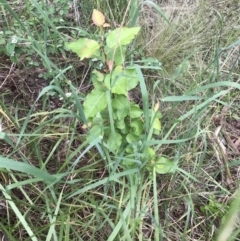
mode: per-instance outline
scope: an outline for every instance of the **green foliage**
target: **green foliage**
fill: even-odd
[[[98,113],[104,110],[107,106],[107,100],[105,91],[95,89],[91,91],[86,98],[85,102],[84,103],[84,109],[86,118],[88,119],[91,117],[95,117],[97,114]]]
[[[174,173],[176,171],[177,167],[177,165],[175,165],[174,166],[173,161],[172,161],[165,157],[159,157],[155,160],[157,161],[154,163],[156,170],[157,173],[161,174],[170,173]]]
[[[239,231],[240,233],[239,227],[237,224],[239,223],[240,199],[240,191],[238,188],[233,195],[232,198],[232,199],[227,211],[222,219],[222,223],[216,239],[218,241],[223,241],[228,240],[230,241],[237,240],[237,237],[239,237]],[[221,204],[220,203],[221,207],[225,205]]]
[[[239,74],[237,49],[239,41],[234,42],[239,35],[237,11],[231,11],[231,3],[215,4],[213,12],[208,1],[204,1],[175,18],[170,12],[172,26],[179,31],[181,36],[156,16],[156,8],[147,1],[129,0],[85,1],[81,4],[77,1],[64,0],[44,1],[34,0],[14,1],[0,0],[1,10],[0,52],[4,52],[1,69],[2,81],[7,77],[0,96],[0,137],[1,141],[0,174],[0,236],[0,240],[138,240],[190,240],[194,237],[198,240],[235,240],[239,237],[238,214],[240,209],[239,194],[224,179],[220,182],[215,179],[221,170],[212,150],[212,140],[206,136],[217,127],[211,117],[221,115],[221,106],[231,106],[227,115],[228,125],[232,118],[239,121],[238,93],[239,89],[238,78]],[[88,101],[79,92],[80,87],[86,85],[78,82],[83,73],[85,78],[85,68],[76,63],[72,53],[66,54],[62,43],[85,36],[85,47],[79,52],[90,60],[92,86],[88,93],[94,88],[95,99],[104,94],[99,104],[90,102],[89,113],[96,112],[86,123],[81,103]],[[114,48],[107,47],[106,40],[110,32],[104,31],[105,18],[100,21],[96,18],[100,34],[89,21],[92,7],[103,10],[107,22],[114,28],[135,26],[139,15],[144,44],[139,43],[139,37],[131,46],[115,44]],[[43,78],[51,78],[51,84],[43,89],[27,116],[28,109],[27,101],[33,102],[27,86],[32,92],[32,85],[42,83],[41,79],[37,80],[34,66],[39,66]],[[158,178],[157,174],[174,172],[177,168],[178,161],[172,162],[168,156],[174,156],[181,164],[183,169],[169,179],[169,174]],[[229,167],[234,177],[239,161],[237,156],[229,155]],[[19,65],[8,73],[9,63],[5,62],[6,54]],[[147,58],[147,52],[160,59],[164,67],[163,71],[148,71],[160,68],[157,58]],[[176,1],[166,1],[162,6],[175,10]],[[165,113],[162,121],[157,102],[155,96],[161,98],[161,108]],[[83,132],[79,126],[79,120],[84,120],[87,129]],[[131,81],[130,74],[136,79],[136,86],[129,90]],[[144,69],[147,77],[146,82],[140,72]],[[80,13],[80,21],[76,21],[75,11]],[[237,186],[238,178],[233,179],[233,187]],[[18,91],[12,92],[11,85],[16,86]],[[124,83],[116,88],[120,79]],[[222,227],[217,231],[222,217]],[[2,231],[9,237],[1,237]],[[57,100],[56,105],[48,99]],[[225,197],[222,202],[216,197]],[[201,193],[208,198],[203,200]],[[96,49],[90,47],[94,42]],[[119,165],[127,167],[124,171]],[[34,90],[34,99],[38,92]],[[159,153],[166,155],[162,158]]]
[[[126,153],[125,155],[140,153],[142,152],[144,157],[141,161],[148,161],[148,169],[151,171],[154,167],[156,172],[161,174],[173,172],[177,169],[173,167],[173,162],[164,157],[158,158],[153,149],[144,147],[143,140],[148,132],[146,124],[146,118],[149,118],[153,134],[159,134],[161,130],[160,114],[158,106],[148,110],[149,113],[146,115],[139,104],[132,100],[129,91],[134,90],[139,83],[139,77],[134,65],[125,65],[126,51],[127,47],[139,32],[141,27],[135,27],[131,28],[125,27],[120,27],[106,33],[104,33],[105,17],[100,11],[94,10],[92,17],[94,24],[99,27],[99,35],[94,35],[95,39],[81,38],[76,41],[66,43],[67,48],[76,53],[81,60],[88,58],[94,61],[99,61],[103,67],[99,70],[95,67],[91,74],[91,78],[94,88],[86,97],[83,104],[85,116],[87,120],[87,124],[83,128],[90,128],[88,136],[89,141],[93,140],[98,137],[102,138],[103,144],[106,150],[114,154]],[[125,167],[131,167],[135,165],[130,161],[124,161]]]
[[[82,59],[87,58],[93,57],[96,54],[98,56],[100,46],[95,40],[84,38],[82,38],[76,41],[77,42],[72,42],[67,45],[67,47],[77,54],[80,58],[80,60],[84,60]]]
[[[208,204],[200,207],[201,211],[205,213],[207,216],[211,216],[214,215],[214,216],[219,218],[223,218],[224,215],[226,210],[226,204],[220,203],[219,200],[218,202],[214,196],[210,196],[210,199]]]
[[[121,27],[123,28],[118,28],[108,33],[106,40],[106,46],[111,49],[126,45],[130,44],[131,42],[138,33],[140,31],[140,27],[126,28],[128,27]]]
[[[66,27],[63,25],[71,25],[65,16],[69,15],[69,8],[70,0],[58,0],[51,2],[32,0],[34,1],[23,1],[18,8],[19,14],[17,14],[13,11],[11,3],[8,1],[3,5],[4,13],[6,9],[9,12],[11,16],[4,14],[4,19],[5,24],[3,24],[0,33],[0,53],[8,56],[13,63],[23,63],[26,68],[30,68],[42,65],[47,69],[46,73],[40,73],[38,77],[42,77],[47,79],[55,77],[58,73],[58,71],[49,66],[49,57],[58,54],[61,52],[64,56],[64,48],[65,36],[59,33]],[[73,30],[71,35],[75,35]],[[20,58],[20,56],[24,56],[24,58]]]

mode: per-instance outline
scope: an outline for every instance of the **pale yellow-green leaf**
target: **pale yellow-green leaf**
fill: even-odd
[[[85,58],[89,58],[93,57],[98,56],[100,55],[99,48],[100,50],[100,45],[94,40],[85,38],[81,38],[76,41],[70,42],[66,44],[67,47],[79,56],[82,61]]]
[[[126,28],[128,27],[120,27],[122,28],[118,28],[108,33],[106,40],[107,47],[112,48],[116,48],[116,47],[130,44],[131,42],[138,33],[140,31],[140,27]]]
[[[158,157],[155,163],[154,162],[155,166],[155,171],[160,174],[174,173],[175,172],[177,167],[172,160],[167,159],[169,158],[163,157]]]

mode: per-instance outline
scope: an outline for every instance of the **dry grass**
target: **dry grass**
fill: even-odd
[[[160,222],[164,240],[170,241],[189,240],[213,240],[224,216],[228,209],[235,190],[240,186],[239,154],[226,137],[228,136],[240,152],[239,137],[240,127],[239,90],[232,86],[216,84],[223,81],[239,84],[239,43],[228,49],[222,50],[240,38],[239,5],[238,1],[180,1],[157,1],[159,5],[172,24],[171,28],[153,7],[144,5],[141,10],[139,23],[142,27],[142,33],[137,42],[137,51],[143,50],[144,56],[154,56],[162,63],[163,71],[154,73],[148,71],[145,76],[150,93],[156,80],[161,80],[156,88],[156,95],[161,103],[163,130],[159,139],[164,139],[168,131],[178,122],[167,139],[180,141],[178,143],[162,145],[158,152],[179,161],[180,171],[173,175],[162,175],[158,177],[158,202]],[[30,183],[22,189],[13,189],[11,195],[18,208],[26,217],[39,240],[45,240],[50,228],[50,222],[54,217],[52,210],[56,210],[58,199],[63,192],[60,211],[57,215],[56,230],[57,234],[62,234],[62,240],[107,240],[126,207],[129,193],[133,192],[135,199],[139,199],[141,212],[131,211],[126,226],[136,222],[131,231],[136,230],[137,236],[145,240],[153,240],[156,226],[154,222],[154,194],[146,172],[142,177],[141,186],[133,185],[128,177],[122,179],[118,182],[109,182],[84,192],[74,198],[68,199],[71,193],[104,179],[110,175],[107,160],[102,160],[95,148],[85,155],[73,173],[69,174],[64,182],[50,188],[38,183]],[[83,153],[86,146],[81,147],[85,140],[85,134],[81,127],[81,123],[73,116],[62,117],[66,110],[72,110],[72,103],[59,101],[59,95],[43,96],[34,110],[32,116],[27,123],[26,133],[17,149],[4,142],[0,143],[1,155],[30,163],[41,168],[46,168],[51,174],[69,172],[68,166]],[[19,134],[29,111],[41,90],[51,82],[62,88],[65,92],[69,92],[66,79],[70,79],[81,91],[80,96],[86,92],[80,86],[88,88],[89,69],[86,63],[78,64],[77,59],[71,55],[65,56],[63,51],[49,58],[57,65],[59,71],[72,63],[73,69],[53,82],[52,77],[48,81],[38,75],[49,70],[41,64],[41,58],[34,56],[40,63],[40,67],[27,67],[24,57],[20,57],[20,64],[11,69],[11,63],[6,56],[1,56],[0,95],[0,103],[2,108],[0,124],[7,134]],[[29,240],[25,230],[18,223],[11,208],[0,206],[1,228],[11,236],[13,240]],[[29,179],[28,175],[8,172],[1,172],[0,181],[5,186]],[[199,95],[205,99],[196,101],[164,102],[163,98],[167,96],[183,96],[195,90],[200,90],[191,95]],[[179,120],[183,116],[222,90],[228,91],[197,110],[186,118]],[[89,2],[84,13],[83,3],[76,14],[71,8],[71,18],[75,14],[87,19],[92,6]],[[228,180],[224,158],[228,160],[232,184]],[[117,237],[125,237],[126,229],[122,229]],[[213,87],[201,90],[200,87],[215,83]],[[77,34],[66,30],[63,35]],[[228,106],[227,112],[222,112],[224,104]],[[108,15],[111,20],[111,12],[108,8]],[[80,19],[81,27],[86,26]],[[16,227],[11,232],[10,225]],[[1,197],[0,204],[6,201]],[[17,137],[11,139],[17,143]],[[220,125],[221,131],[216,133]],[[224,146],[219,148],[218,143]],[[111,161],[117,159],[110,157]]]
[[[167,145],[161,151],[168,155],[176,155],[176,150],[181,153],[181,168],[187,172],[173,177],[170,182],[161,181],[160,187],[164,184],[164,190],[159,194],[160,206],[164,206],[162,213],[163,226],[166,231],[166,240],[212,240],[215,235],[215,228],[220,226],[222,217],[226,212],[233,193],[239,186],[239,167],[238,161],[240,146],[238,145],[239,135],[233,137],[233,133],[238,133],[240,128],[235,125],[240,122],[239,101],[239,90],[229,87],[229,92],[220,98],[224,103],[230,105],[224,117],[226,121],[220,125],[219,121],[222,115],[222,105],[218,103],[213,103],[180,124],[172,134],[172,139],[183,139],[195,134],[195,141],[176,146]],[[239,43],[217,56],[217,52],[239,39],[239,25],[240,21],[239,14],[239,3],[230,1],[221,1],[221,4],[214,1],[193,1],[192,5],[184,1],[158,1],[164,13],[170,20],[173,27],[168,25],[153,7],[143,6],[140,22],[144,30],[140,42],[146,55],[154,56],[161,61],[164,69],[158,76],[150,77],[160,79],[159,92],[159,99],[169,95],[181,95],[204,85],[221,81],[232,81],[239,84]],[[192,102],[173,103],[162,103],[162,111],[164,116],[163,123],[164,130],[168,130],[172,125],[172,120],[182,115],[192,108]],[[233,147],[227,142],[223,142],[226,148],[222,154],[220,150],[216,151],[216,146],[213,139],[209,137],[218,130],[219,126],[223,127],[218,135],[220,142],[228,135],[238,147],[232,152]],[[231,182],[230,186],[223,163],[223,159],[226,154],[227,162],[233,163],[230,168]],[[209,92],[199,93],[208,96],[218,92],[222,89],[218,87]],[[172,80],[172,77],[180,66],[182,71]],[[193,176],[197,181],[192,180]]]

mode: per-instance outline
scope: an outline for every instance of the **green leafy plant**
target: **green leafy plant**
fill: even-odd
[[[35,0],[30,3],[29,1],[21,1],[25,4],[20,4],[17,8],[17,14],[14,12],[15,10],[10,1],[2,1],[3,13],[1,16],[0,22],[3,22],[0,34],[0,52],[4,58],[8,57],[12,62],[18,64],[18,68],[24,65],[24,68],[31,69],[35,67],[45,68],[48,71],[43,71],[37,75],[38,77],[46,79],[51,79],[60,73],[58,69],[50,66],[50,59],[53,55],[58,54],[64,55],[64,50],[65,38],[63,32],[67,30],[65,26],[72,26],[74,21],[72,21],[71,8],[69,8],[70,0],[57,0],[53,2],[41,1],[35,1]],[[76,31],[72,30],[71,33],[73,36]]]
[[[73,51],[79,56],[81,60],[88,58],[93,62],[97,62],[101,68],[94,67],[90,77],[94,87],[92,91],[88,93],[83,104],[84,112],[87,122],[82,128],[89,128],[88,136],[89,142],[97,137],[102,139],[103,146],[111,153],[118,155],[125,152],[128,155],[141,153],[143,157],[141,160],[146,159],[150,167],[155,167],[157,173],[167,173],[172,172],[173,163],[166,158],[157,158],[155,151],[151,148],[143,145],[143,141],[149,132],[159,136],[161,129],[161,121],[160,123],[161,114],[159,110],[159,103],[153,104],[153,108],[147,110],[147,115],[143,110],[140,104],[132,99],[130,92],[136,88],[139,83],[140,79],[134,64],[126,64],[126,53],[129,45],[140,31],[140,27],[120,27],[105,33],[104,29],[111,26],[105,22],[105,17],[99,10],[93,10],[92,19],[94,24],[99,27],[99,34],[96,34],[93,39],[85,38],[81,38],[76,41],[70,42],[66,44],[67,48]],[[124,161],[124,166],[132,166],[135,164],[131,161]],[[147,130],[146,122],[150,123],[150,130]]]
[[[214,215],[216,217],[222,218],[224,216],[226,209],[226,204],[223,204],[216,200],[217,199],[213,196],[210,196],[210,199],[208,204],[204,206],[201,206],[200,208],[202,212],[204,212],[207,216],[211,216]]]

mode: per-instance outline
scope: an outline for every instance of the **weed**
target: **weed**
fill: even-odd
[[[124,27],[116,28],[115,30],[109,31],[105,34],[104,28],[111,27],[105,21],[105,17],[99,10],[94,10],[92,16],[94,24],[99,27],[99,34],[94,35],[93,39],[81,38],[74,42],[67,43],[67,47],[77,54],[82,61],[85,58],[90,58],[93,63],[98,61],[98,67],[93,68],[91,78],[94,88],[86,97],[83,104],[86,122],[83,128],[86,129],[90,128],[88,138],[89,142],[93,141],[97,138],[100,138],[104,148],[115,155],[128,156],[134,155],[137,159],[135,162],[125,160],[121,164],[128,167],[141,166],[143,162],[148,165],[154,164],[157,172],[162,173],[172,172],[172,163],[166,158],[161,157],[156,159],[156,154],[153,149],[145,145],[144,139],[151,141],[153,135],[159,135],[161,129],[159,103],[157,102],[152,109],[148,109],[148,103],[143,103],[143,109],[135,102],[131,100],[130,91],[134,89],[139,83],[142,75],[141,68],[151,68],[151,59],[148,59],[147,65],[142,66],[134,64],[126,65],[126,55],[127,47],[138,33],[140,29],[139,27],[128,28]],[[152,66],[155,70],[161,67]],[[137,160],[140,159],[140,164]]]
[[[56,241],[79,240],[117,240],[157,240],[212,240],[219,234],[218,240],[238,240],[239,234],[239,198],[235,199],[230,207],[219,199],[230,200],[239,182],[239,155],[235,155],[239,135],[239,18],[237,1],[166,1],[160,0],[72,1],[59,0],[45,1],[34,0],[28,1],[0,0],[1,9],[0,22],[0,48],[2,52],[0,67],[0,141],[0,233],[4,232],[12,240],[52,240]],[[76,54],[65,50],[70,47],[80,47],[76,52],[81,57],[90,60],[79,60]],[[226,170],[230,171],[233,181],[230,189],[226,182]],[[102,104],[98,106],[95,93],[102,95]],[[127,43],[116,37],[119,32],[125,35]],[[93,8],[101,10],[95,13],[93,25],[91,18]],[[228,109],[224,116],[221,110],[226,105]],[[216,147],[217,142],[222,147],[220,152]],[[222,218],[222,229],[217,233]],[[230,213],[222,217],[228,208]],[[83,49],[81,44],[88,44]]]

